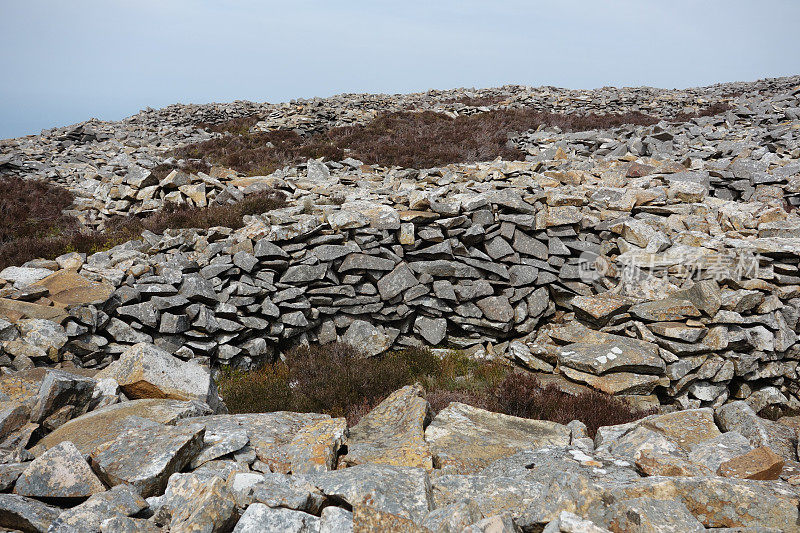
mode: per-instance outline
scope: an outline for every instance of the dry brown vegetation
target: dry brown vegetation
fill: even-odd
[[[553,385],[541,386],[533,375],[520,372],[496,363],[475,361],[454,350],[441,359],[428,349],[410,349],[388,353],[376,358],[366,358],[355,349],[345,344],[335,344],[295,348],[285,355],[287,363],[276,363],[251,372],[224,371],[219,381],[219,388],[229,410],[233,413],[286,411],[317,412],[346,417],[351,426],[390,394],[403,386],[419,382],[426,386],[428,402],[436,413],[454,401],[519,417],[549,420],[565,424],[576,419],[585,422],[592,437],[599,426],[630,422],[653,412],[636,410],[612,396],[596,392],[573,395],[562,391]]]
[[[0,270],[8,266],[19,265],[36,258],[52,259],[68,252],[91,253],[109,248],[132,239],[138,239],[145,229],[159,234],[170,228],[206,228],[217,226],[237,228],[242,226],[242,219],[245,214],[262,213],[284,205],[285,199],[281,193],[270,191],[246,196],[242,201],[235,204],[199,208],[167,204],[162,210],[141,218],[133,216],[113,218],[108,222],[106,231],[82,231],[78,219],[61,211],[70,207],[74,199],[72,193],[57,185],[41,181],[24,180],[17,177],[0,177]]]
[[[335,128],[305,138],[289,130],[249,134],[249,129],[256,119],[239,119],[209,127],[212,131],[225,132],[224,136],[178,149],[174,154],[180,158],[228,167],[249,175],[268,174],[279,168],[303,163],[310,158],[337,160],[351,157],[367,163],[410,168],[427,168],[452,164],[491,160],[500,157],[509,160],[524,159],[525,154],[508,143],[510,135],[542,127],[557,127],[564,131],[581,131],[612,128],[624,125],[652,125],[658,123],[658,118],[637,112],[621,114],[574,114],[552,113],[521,108],[517,109],[497,109],[468,116],[451,117],[431,111],[416,112],[408,111],[381,113],[369,124]],[[681,113],[671,120],[680,121],[722,113],[730,107],[720,102],[693,114]],[[492,98],[471,103],[495,103]]]
[[[521,150],[508,146],[509,134],[545,126],[557,126],[566,132],[613,127],[625,124],[656,124],[658,119],[638,113],[618,115],[584,115],[547,113],[524,109],[509,109],[453,118],[432,111],[383,113],[367,125],[340,127],[305,138],[292,131],[287,130],[241,135],[228,135],[177,149],[175,155],[180,158],[205,161],[209,163],[229,167],[249,175],[266,174],[284,166],[302,163],[311,158],[335,160],[352,157],[368,164],[414,168],[427,168],[449,164],[491,160],[500,157],[511,160],[525,158]]]

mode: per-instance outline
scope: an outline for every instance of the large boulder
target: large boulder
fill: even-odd
[[[208,433],[216,435],[244,431],[249,439],[249,445],[263,465],[271,471],[280,473],[299,472],[313,473],[332,468],[339,450],[344,442],[344,431],[346,427],[344,419],[333,419],[328,415],[309,413],[272,412],[259,414],[217,415],[184,419],[177,422],[178,426],[202,425]]]
[[[127,517],[137,514],[148,507],[147,502],[138,494],[126,485],[119,485],[109,490],[94,495],[82,503],[61,513],[50,527],[49,533],[70,533],[77,530],[99,532],[103,521],[118,517]]]
[[[369,503],[380,511],[391,513],[420,523],[433,507],[430,478],[426,470],[421,468],[383,465],[357,465],[349,468],[308,476],[308,480],[330,498],[344,502],[353,507],[360,504]]]
[[[350,431],[348,442],[348,453],[340,460],[347,465],[370,463],[420,467],[431,469],[433,465],[430,451],[425,439],[424,428],[431,415],[430,407],[424,396],[424,389],[418,384],[405,387],[393,393],[365,416]]]
[[[166,487],[169,476],[182,470],[202,450],[205,428],[200,425],[192,425],[177,427],[154,424],[143,427],[131,429],[119,435],[112,441],[101,445],[91,452],[90,457],[93,468],[104,482],[112,486],[123,484],[129,484],[144,497],[160,494]]]
[[[96,493],[103,492],[107,489],[92,471],[89,465],[76,447],[70,441],[65,441],[51,448],[32,462],[17,480],[14,491],[18,494],[41,499],[46,498],[85,499]]]
[[[62,511],[58,508],[51,506],[33,499],[13,494],[0,494],[0,527],[9,528],[13,531],[36,532],[45,532]]]
[[[117,381],[124,392],[130,399],[163,398],[181,400],[198,400],[208,405],[216,412],[224,412],[224,405],[221,401],[214,381],[208,369],[193,362],[182,361],[154,345],[147,343],[139,343],[124,351],[119,359],[97,374],[96,379],[112,378]]]
[[[76,271],[64,269],[56,272],[32,284],[35,287],[42,287],[48,289],[48,298],[58,306],[67,307],[89,304],[99,304],[104,302],[110,297],[114,290],[113,286],[106,282],[97,282],[89,280],[80,275]]]
[[[143,399],[119,403],[90,412],[80,417],[71,420],[40,440],[32,450],[36,455],[64,441],[71,441],[82,454],[88,454],[100,445],[112,441],[120,434],[130,429],[151,425],[149,422],[161,424],[170,424],[182,418],[206,415],[210,412],[207,406],[194,402],[160,399]]]
[[[426,429],[425,437],[431,449],[435,466],[457,473],[474,473],[498,459],[512,455],[521,450],[542,447],[550,445],[564,446],[570,443],[570,430],[566,426],[549,421],[525,419],[488,411],[454,401],[440,412]]]

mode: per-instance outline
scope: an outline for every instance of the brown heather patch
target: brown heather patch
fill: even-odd
[[[638,113],[615,115],[598,115],[556,114],[524,109],[502,109],[454,118],[430,111],[382,113],[369,124],[336,128],[305,138],[286,130],[246,135],[230,135],[187,146],[175,151],[176,157],[206,161],[211,164],[222,165],[250,175],[269,173],[284,166],[302,163],[311,158],[325,157],[330,160],[339,160],[349,156],[367,163],[412,168],[426,168],[450,164],[491,160],[500,157],[510,160],[525,158],[522,152],[507,145],[510,134],[546,126],[556,126],[565,131],[611,128],[625,124],[652,125],[659,119]]]
[[[278,411],[317,412],[346,417],[351,426],[394,391],[404,386],[419,382],[426,387],[428,400],[433,410],[438,412],[454,401],[497,412],[525,418],[549,420],[564,424],[576,419],[585,422],[592,437],[599,426],[630,422],[654,412],[638,411],[612,396],[592,391],[577,395],[567,394],[553,385],[541,386],[534,376],[495,363],[472,361],[459,352],[451,352],[441,359],[427,349],[410,349],[388,353],[374,358],[364,358],[356,349],[344,344],[335,344],[295,348],[286,354],[287,363],[268,365],[254,372],[226,371],[220,376],[219,389],[231,413],[269,412]]]
[[[285,199],[281,192],[269,191],[246,196],[242,201],[235,204],[200,208],[167,204],[162,210],[141,218],[134,216],[114,218],[108,221],[106,231],[81,232],[80,224],[74,216],[62,214],[63,210],[69,208],[74,200],[72,194],[62,187],[48,182],[27,180],[16,177],[0,177],[0,271],[8,266],[19,265],[36,258],[52,259],[68,252],[94,253],[140,237],[142,231],[148,230],[159,234],[170,228],[198,228],[203,229],[216,226],[224,226],[236,229],[242,226],[244,215],[265,212],[285,205]]]
[[[729,103],[723,102],[718,102],[692,113],[678,113],[669,121],[674,122],[687,122],[693,119],[697,118],[713,116],[724,113],[732,109],[732,107]]]

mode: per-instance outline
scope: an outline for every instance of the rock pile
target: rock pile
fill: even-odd
[[[799,476],[795,427],[760,419],[745,401],[732,402],[716,410],[705,407],[649,416],[631,424],[601,427],[593,440],[578,420],[565,425],[498,414],[455,402],[432,417],[421,385],[407,387],[391,395],[353,427],[326,415],[281,412],[245,415],[212,414],[224,411],[206,369],[180,360],[146,343],[130,348],[120,360],[92,378],[55,369],[38,369],[0,378],[0,527],[41,532],[226,531],[242,532],[405,531],[431,532],[602,531],[704,531],[708,528],[762,531],[798,531]]]
[[[642,88],[587,91],[515,87],[396,96],[348,95],[273,105],[242,102],[148,110],[118,123],[94,121],[0,144],[0,172],[54,180],[77,194],[75,209],[86,226],[100,227],[110,216],[146,214],[172,202],[200,206],[229,203],[269,188],[285,192],[290,206],[245,218],[242,229],[168,230],[89,255],[73,253],[0,271],[0,526],[29,531],[148,531],[306,531],[377,530],[442,531],[703,531],[708,528],[798,531],[798,424],[789,416],[774,422],[757,416],[770,407],[783,414],[800,408],[798,322],[800,310],[800,110],[800,77],[675,91]],[[368,356],[407,346],[449,347],[619,396],[640,407],[664,407],[661,413],[627,425],[602,428],[592,439],[577,420],[567,426],[500,415],[455,402],[433,417],[421,386],[399,390],[352,428],[328,415],[288,413],[228,415],[211,376],[220,367],[250,368],[275,360],[288,345],[336,341],[357,345]],[[563,112],[642,112],[666,119],[658,124],[566,134],[554,128],[519,133],[508,141],[528,154],[525,161],[491,161],[420,170],[317,159],[264,176],[240,176],[230,169],[212,168],[206,173],[177,170],[160,179],[154,171],[175,147],[217,136],[195,125],[256,116],[254,131],[289,129],[304,135],[343,125],[368,123],[381,111],[430,110],[456,116],[511,106]],[[679,122],[667,118],[723,102],[731,107],[725,113]]]

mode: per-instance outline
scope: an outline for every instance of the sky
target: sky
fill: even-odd
[[[349,92],[401,93],[460,87],[491,87],[505,84],[542,85],[587,89],[604,86],[649,86],[677,88],[800,74],[800,0],[481,0],[318,1],[306,0],[0,0],[0,139],[38,133],[41,129],[71,124],[92,118],[115,121],[147,107],[161,107],[174,103],[203,103],[242,100],[277,102]]]

